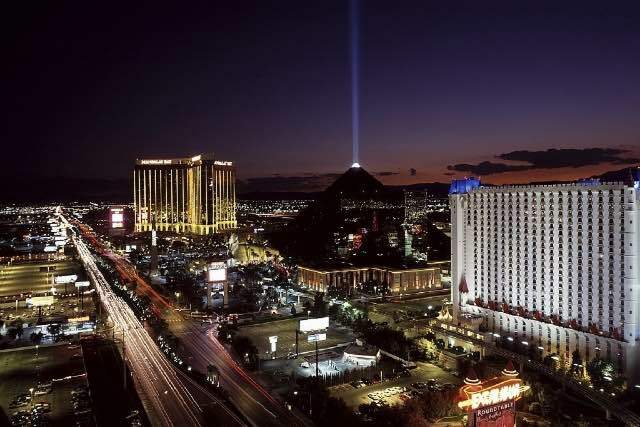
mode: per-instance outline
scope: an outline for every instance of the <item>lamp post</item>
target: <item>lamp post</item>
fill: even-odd
[[[36,363],[36,376],[38,383],[39,381],[39,346],[37,343],[35,347],[36,353],[35,361]]]

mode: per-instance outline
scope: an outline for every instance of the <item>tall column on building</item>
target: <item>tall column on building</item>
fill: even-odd
[[[480,180],[472,177],[467,179],[457,180],[452,181],[449,193],[450,203],[452,232],[451,239],[451,299],[453,307],[453,315],[455,320],[457,320],[461,305],[465,302],[461,300],[469,295],[469,289],[465,278],[466,270],[466,255],[467,251],[466,242],[467,238],[466,234],[467,228],[465,211],[468,203],[466,196],[469,191],[480,186]],[[462,293],[461,289],[466,292]]]
[[[629,342],[635,342],[639,336],[640,299],[638,295],[640,292],[638,267],[639,269],[640,226],[638,214],[640,191],[640,181],[632,181],[624,191],[624,234],[623,238],[624,250],[624,271],[623,275],[625,296],[624,312],[628,317],[624,326],[624,339]],[[626,369],[632,377],[640,378],[640,352],[637,344],[632,353],[627,354],[626,361]]]
[[[459,283],[463,280],[465,269],[465,260],[464,211],[463,206],[464,200],[462,196],[458,194],[450,194],[451,214],[452,231],[451,240],[451,300],[453,307],[453,315],[456,320],[458,317],[461,301],[460,300]]]
[[[150,269],[149,274],[153,276],[158,275],[158,259],[157,242],[157,238],[155,224],[151,231],[151,235],[150,258]]]

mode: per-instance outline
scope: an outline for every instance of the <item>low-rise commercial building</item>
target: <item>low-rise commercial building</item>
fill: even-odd
[[[320,268],[304,266],[298,266],[298,284],[307,286],[316,291],[325,292],[332,287],[345,290],[350,287],[354,289],[360,284],[370,281],[387,284],[391,294],[398,294],[428,291],[442,288],[440,267],[394,268],[381,266],[347,267],[340,267],[334,268],[326,267]]]

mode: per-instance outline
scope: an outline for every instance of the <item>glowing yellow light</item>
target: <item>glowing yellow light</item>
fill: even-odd
[[[461,408],[471,407],[471,409],[475,409],[496,404],[510,400],[516,400],[520,398],[522,394],[530,388],[529,386],[521,385],[518,383],[508,383],[502,382],[486,390],[475,391],[467,391],[467,387],[463,388],[463,392],[470,398],[460,402],[457,405]]]

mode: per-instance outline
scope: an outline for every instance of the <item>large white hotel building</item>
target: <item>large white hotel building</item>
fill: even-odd
[[[484,186],[475,178],[453,181],[450,193],[452,225],[452,298],[454,321],[459,321],[479,315],[485,328],[496,336],[507,337],[525,345],[535,345],[547,355],[553,354],[570,358],[576,348],[584,361],[598,357],[615,361],[620,371],[637,380],[640,372],[638,347],[640,302],[639,264],[638,259],[640,243],[639,223],[640,193],[638,176],[630,176],[626,183],[602,183],[594,180],[562,185]]]

